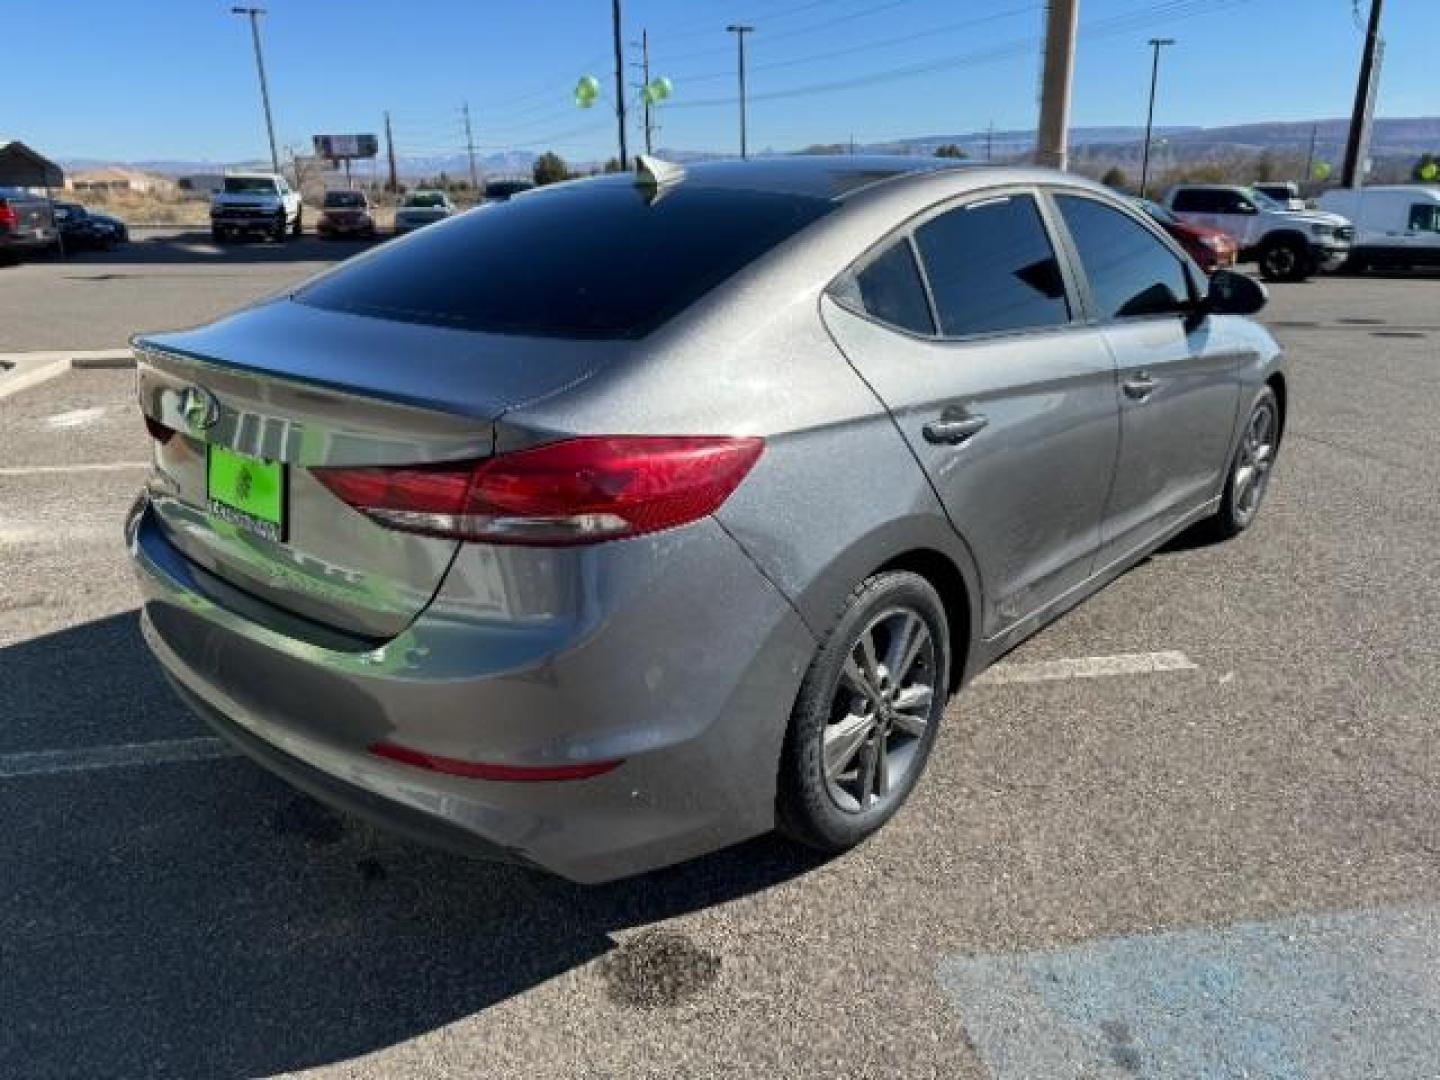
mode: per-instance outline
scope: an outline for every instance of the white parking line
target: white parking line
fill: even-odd
[[[207,761],[238,756],[237,752],[221,740],[213,737],[197,737],[188,739],[102,746],[70,750],[37,751],[0,755],[0,780],[24,777],[83,772],[105,769],[169,763]]]
[[[0,478],[79,473],[88,472],[108,472],[138,470],[146,470],[152,468],[152,462],[127,462],[87,463],[78,464],[0,467]]]
[[[1198,667],[1182,652],[1174,651],[1155,652],[1054,660],[1025,663],[1004,663],[987,670],[973,681],[976,686],[1039,682],[1194,670]]]

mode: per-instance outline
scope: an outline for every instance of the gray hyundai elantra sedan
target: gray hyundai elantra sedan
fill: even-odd
[[[911,159],[798,157],[678,168],[643,158],[635,172],[555,186],[442,222],[202,328],[137,338],[139,402],[153,440],[154,468],[126,526],[142,589],[144,635],[180,697],[238,748],[313,795],[426,841],[595,883],[671,863],[774,829],[827,852],[848,848],[882,827],[920,781],[950,695],[990,662],[1185,528],[1203,523],[1221,537],[1245,530],[1261,506],[1285,422],[1287,387],[1276,342],[1243,316],[1264,304],[1263,287],[1225,271],[1208,280],[1152,221],[1099,186],[1062,173]]]

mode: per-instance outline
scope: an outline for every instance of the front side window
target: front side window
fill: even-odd
[[[857,307],[877,320],[918,334],[933,335],[934,326],[923,282],[908,240],[902,238],[854,274],[835,291],[852,307]]]
[[[1408,228],[1412,231],[1440,232],[1440,203],[1412,204],[1410,211]]]
[[[1056,202],[1073,239],[1089,284],[1097,319],[1105,320],[1176,314],[1186,309],[1190,296],[1189,277],[1182,262],[1153,234],[1122,212],[1085,196],[1057,195]]]
[[[931,219],[916,230],[915,239],[931,288],[943,335],[952,337],[991,333],[1023,331],[1068,324],[1070,313],[1063,276],[1033,196],[1009,195],[969,204]]]

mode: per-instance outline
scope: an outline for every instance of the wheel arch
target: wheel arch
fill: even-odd
[[[1288,415],[1288,389],[1285,377],[1282,372],[1276,371],[1266,379],[1266,385],[1275,393],[1279,414],[1278,420],[1279,428],[1277,439],[1283,439]]]
[[[943,604],[950,633],[950,657],[948,689],[950,695],[957,693],[965,678],[974,641],[974,620],[970,586],[961,570],[949,556],[933,548],[916,548],[893,557],[879,567],[870,575],[893,571],[908,571],[925,578],[936,590]]]
[[[1293,228],[1282,228],[1267,234],[1257,247],[1262,250],[1284,244],[1295,244],[1307,250],[1311,247],[1310,238],[1300,231]]]

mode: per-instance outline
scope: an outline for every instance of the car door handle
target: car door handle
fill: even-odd
[[[989,422],[986,416],[975,414],[967,414],[960,416],[944,415],[939,419],[925,424],[922,430],[926,440],[932,443],[953,445],[963,443],[987,426]]]
[[[1144,401],[1156,390],[1157,382],[1148,372],[1142,371],[1122,383],[1122,388],[1126,396],[1134,400]]]

